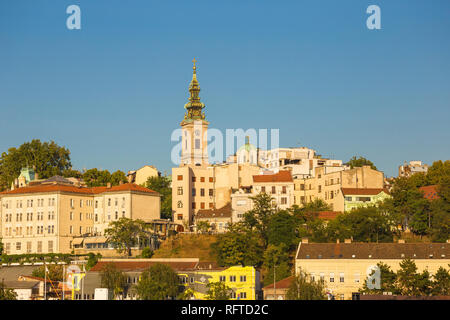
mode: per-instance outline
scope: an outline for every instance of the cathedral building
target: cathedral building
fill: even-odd
[[[249,186],[253,183],[252,176],[260,173],[259,167],[250,163],[237,163],[209,164],[207,132],[209,123],[206,119],[205,112],[205,104],[200,101],[200,87],[197,78],[197,69],[194,58],[193,76],[189,86],[189,102],[185,104],[186,111],[183,119],[180,124],[182,131],[182,142],[180,166],[172,169],[172,196],[173,219],[179,226],[178,231],[191,231],[195,229],[196,218],[198,211],[213,210],[224,208],[231,210],[231,193],[243,186]]]

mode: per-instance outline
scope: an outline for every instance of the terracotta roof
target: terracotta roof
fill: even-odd
[[[430,185],[432,186],[428,186],[420,187],[419,190],[423,191],[424,195],[425,198],[429,200],[439,199],[439,195],[437,191],[437,185]]]
[[[288,289],[295,278],[294,276],[290,276],[290,277],[285,278],[276,282],[275,285],[276,289]],[[274,285],[275,284],[271,284],[262,288],[263,290],[268,289],[273,289]]]
[[[253,177],[253,182],[261,183],[280,182],[293,182],[292,176],[290,171],[284,170],[282,170],[275,174],[271,174],[255,175]]]
[[[388,193],[387,192],[385,189],[380,188],[341,188],[344,195],[377,195],[382,192]]]
[[[108,264],[112,264],[122,271],[143,271],[154,265],[158,263],[168,265],[176,271],[191,270],[195,269],[198,263],[199,262],[193,261],[153,261],[147,260],[149,261],[99,261],[96,265],[92,267],[89,271],[96,272],[100,272],[104,266]]]
[[[297,259],[404,259],[408,258],[413,259],[450,259],[450,243],[301,243],[300,248],[298,252]]]
[[[317,217],[320,219],[328,220],[332,220],[336,218],[340,213],[341,212],[327,211],[322,211],[317,213]]]
[[[196,217],[197,218],[213,218],[224,217],[224,218],[232,216],[232,212],[231,203],[229,203],[223,207],[216,209],[203,209],[198,211]]]
[[[79,187],[68,185],[61,184],[43,185],[38,185],[28,186],[21,188],[16,189],[9,191],[1,192],[0,194],[4,195],[19,194],[42,193],[66,192],[73,193],[78,193],[91,195],[109,192],[116,192],[131,191],[158,194],[157,192],[141,186],[134,184],[129,183],[121,185],[109,187],[95,187],[91,188],[85,187]]]

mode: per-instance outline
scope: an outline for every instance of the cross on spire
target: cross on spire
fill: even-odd
[[[193,68],[195,74],[196,72],[196,65],[197,59],[196,61],[195,56],[193,60],[192,59],[193,64]]]

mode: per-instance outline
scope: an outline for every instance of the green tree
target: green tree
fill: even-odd
[[[287,211],[283,210],[273,214],[269,220],[267,232],[268,241],[269,245],[271,244],[276,245],[285,244],[287,248],[290,248],[298,243],[296,236],[296,221],[294,216]]]
[[[414,296],[423,295],[427,295],[431,294],[433,284],[430,278],[429,271],[425,270],[421,273],[417,273],[417,267],[414,261],[409,259],[404,259],[400,264],[400,268],[397,272],[397,286],[400,291],[402,295]]]
[[[208,288],[205,299],[208,300],[229,300],[231,296],[232,289],[227,286],[224,282],[218,281],[220,282],[211,282],[207,284],[207,288]]]
[[[442,179],[447,178],[450,176],[450,160],[445,161],[440,160],[438,161],[433,162],[433,165],[428,168],[427,175],[427,181],[429,185],[436,185],[441,183]]]
[[[369,166],[374,170],[377,170],[376,166],[369,160],[361,156],[358,158],[355,156],[354,156],[345,164],[348,165],[352,168],[352,169],[356,167]]]
[[[433,277],[434,278],[433,287],[433,295],[442,295],[446,296],[450,295],[450,272],[441,266]]]
[[[338,239],[342,241],[347,238],[351,238],[355,241],[360,242],[393,242],[393,234],[392,227],[395,225],[393,220],[377,206],[368,206],[354,209],[352,211],[341,214],[335,219],[330,222],[327,227],[331,240],[334,241]]]
[[[210,230],[211,226],[209,222],[207,221],[198,221],[196,224],[197,230],[201,233],[206,233]]]
[[[117,170],[112,174],[110,179],[111,185],[116,186],[114,185],[119,185],[122,183],[127,183],[128,181],[126,176],[125,173],[119,170]]]
[[[63,275],[64,271],[62,265],[52,264],[46,264],[46,266],[48,270],[47,275],[47,279],[49,279],[52,281],[63,281]],[[44,265],[43,265],[38,268],[33,270],[32,275],[32,276],[36,277],[45,278],[45,269]]]
[[[152,266],[141,274],[141,278],[136,286],[136,291],[140,300],[162,300],[173,299],[177,297],[179,290],[179,280],[178,276],[173,269],[166,265],[158,263]]]
[[[289,288],[285,297],[289,300],[326,300],[327,296],[325,290],[325,284],[323,280],[313,280],[304,270],[300,270],[298,275],[294,279]]]
[[[245,229],[241,224],[229,225],[229,232],[219,234],[216,241],[210,246],[216,257],[217,261],[219,265],[224,266],[242,265],[245,266],[260,266],[262,262],[263,249],[258,236],[254,231]]]
[[[4,247],[2,240],[2,238],[0,238],[0,257],[3,253]]]
[[[30,142],[26,142],[17,148],[10,148],[7,152],[3,152],[0,158],[0,191],[10,187],[12,183],[20,174],[21,168],[26,167],[34,168],[39,177],[43,179],[56,175],[62,175],[62,172],[71,168],[70,155],[70,151],[63,147],[58,146],[54,141],[46,142],[42,142],[37,139],[35,139]]]
[[[16,292],[12,289],[6,288],[4,284],[3,279],[2,282],[0,284],[0,300],[17,300],[17,296]]]
[[[270,219],[277,211],[272,202],[272,197],[264,192],[250,198],[253,200],[253,209],[245,213],[243,220],[243,225],[250,230],[255,230],[259,236],[263,244],[263,248],[266,248],[268,244],[268,227]]]
[[[141,257],[144,258],[150,258],[152,257],[154,253],[153,250],[150,249],[150,247],[146,247],[142,250]]]
[[[367,277],[365,281],[364,281],[362,289],[359,291],[363,293],[374,294],[383,294],[383,292],[390,292],[395,295],[400,294],[400,290],[396,286],[397,276],[395,272],[391,270],[390,266],[381,262],[377,263],[377,264],[378,268],[379,266],[381,279],[380,280],[380,289],[369,289],[367,285]]]
[[[147,239],[148,235],[146,231],[146,227],[145,222],[139,219],[135,220],[123,217],[118,220],[110,223],[108,228],[105,231],[105,235],[107,236],[108,242],[113,244],[116,249],[119,253],[125,253],[129,256],[131,256],[131,248],[139,244],[139,241],[144,241]]]
[[[91,252],[89,253],[88,254],[88,259],[86,265],[86,270],[90,270],[93,266],[97,264],[98,260],[103,256],[100,253],[96,254],[95,254]]]
[[[114,263],[108,263],[103,266],[100,272],[101,284],[102,288],[107,288],[113,295],[113,299],[124,293],[126,285],[126,277],[124,273],[118,269]]]
[[[170,186],[171,180],[166,176],[156,176],[154,177],[149,177],[146,183],[145,187],[146,187],[161,194],[161,218],[166,219],[172,219],[172,190]]]
[[[264,285],[268,285],[285,278],[291,275],[291,269],[289,263],[289,254],[288,247],[284,244],[280,244],[279,246],[271,245],[270,244],[264,253],[264,267],[267,271],[264,278]]]
[[[111,175],[109,171],[108,170],[104,170],[100,171],[96,168],[94,168],[87,170],[83,175],[83,179],[87,186],[90,187],[94,187],[105,186],[109,183],[111,182]]]

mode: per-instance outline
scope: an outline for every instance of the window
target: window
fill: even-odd
[[[241,300],[242,299],[246,299],[247,297],[246,292],[241,292],[240,295]]]
[[[179,181],[183,180],[183,176],[182,175],[178,175],[177,178],[178,182]]]
[[[274,186],[272,186],[271,193],[274,194],[276,193],[276,187]]]
[[[246,276],[240,276],[240,282],[246,282]]]
[[[261,188],[261,192],[265,193],[266,191],[265,186],[262,186]]]
[[[203,202],[201,202],[201,206],[200,204],[201,209],[205,209],[205,203]]]
[[[178,187],[177,190],[177,194],[179,195],[183,195],[183,187]]]
[[[209,195],[211,198],[214,194],[214,193],[213,189],[209,189]]]
[[[21,242],[16,242],[16,250],[19,251],[21,250]]]
[[[287,203],[287,198],[286,197],[282,197],[281,199],[281,203],[282,205],[286,205]]]
[[[214,178],[213,177],[209,177],[209,182],[214,182]]]
[[[50,240],[48,242],[48,252],[51,253],[53,252],[53,242],[54,241]]]
[[[109,198],[108,201],[108,206],[111,206],[111,198]]]
[[[83,214],[81,213],[80,213],[80,222],[82,219]]]
[[[214,207],[213,203],[209,203],[209,208],[211,209],[215,208]]]
[[[340,282],[343,283],[344,281],[344,274],[342,271],[340,274]]]
[[[192,202],[192,209],[195,209],[196,207],[196,203],[194,202]]]
[[[231,293],[231,297],[232,299],[236,299],[236,292],[232,291]]]
[[[334,282],[334,273],[330,273],[330,282]]]
[[[321,185],[319,185],[318,188],[318,192],[321,193],[322,187],[321,189]]]
[[[226,281],[226,276],[220,276],[219,279],[219,281],[224,282]]]
[[[194,188],[192,188],[192,195],[193,197],[196,196],[196,189]]]
[[[285,194],[287,193],[287,189],[286,186],[282,186],[282,193]]]
[[[346,196],[345,199],[345,201],[350,201],[351,202],[352,201],[352,197],[348,196]]]
[[[230,276],[229,278],[230,280],[228,281],[232,282],[236,282],[236,276]]]
[[[196,177],[192,177],[192,182],[196,182]]]
[[[205,189],[201,188],[200,191],[200,196],[204,197],[205,195]]]
[[[38,241],[37,244],[37,253],[42,253],[42,241]]]
[[[98,208],[98,200],[96,200],[95,203],[95,208]]]
[[[371,201],[371,197],[356,197],[356,201],[366,202],[370,202]]]
[[[183,214],[178,214],[177,217],[178,220],[183,220]]]
[[[330,199],[333,199],[334,197],[334,191],[331,191],[330,194]]]
[[[27,253],[31,253],[32,251],[32,242],[28,241],[30,242],[27,242]]]
[[[70,234],[73,234],[73,226],[70,226],[69,231]]]
[[[311,273],[310,276],[310,281],[313,282],[315,281],[315,273]]]
[[[177,203],[177,207],[179,208],[183,208],[183,206],[182,201],[178,201]]]
[[[300,190],[305,190],[305,185],[304,184],[300,184]]]
[[[195,139],[195,149],[200,149],[200,139]]]

